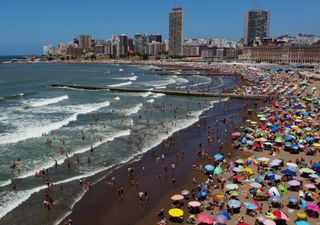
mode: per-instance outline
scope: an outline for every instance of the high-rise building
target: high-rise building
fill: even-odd
[[[172,57],[178,56],[182,56],[183,54],[184,34],[183,36],[184,30],[184,16],[182,8],[175,8],[170,12],[169,17],[169,55],[174,56]]]
[[[133,42],[134,48],[134,52],[139,55],[147,54],[148,38],[147,34],[135,34]]]
[[[122,34],[123,35],[113,35],[112,40],[113,49],[112,51],[112,55],[116,57],[123,57],[128,56],[128,37],[126,35]]]
[[[150,34],[152,35],[148,35],[148,43],[157,42],[161,43],[162,41],[162,35],[160,34]]]
[[[78,40],[80,49],[81,48],[86,49],[90,49],[92,46],[92,39],[91,35],[79,35]]]
[[[258,37],[261,39],[269,36],[270,26],[270,12],[265,10],[261,10],[255,9],[256,10],[251,10],[247,12],[245,16],[244,37],[244,45],[251,46],[253,45],[256,38]]]

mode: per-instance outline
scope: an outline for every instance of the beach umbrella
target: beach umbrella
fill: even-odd
[[[244,223],[239,223],[236,225],[248,225],[250,224]]]
[[[297,169],[298,165],[294,163],[289,162],[285,164],[289,167],[296,167]]]
[[[318,212],[320,211],[320,207],[316,204],[312,203],[308,203],[306,208],[313,211]]]
[[[274,202],[280,202],[282,200],[281,196],[274,196],[270,198],[272,199],[271,200]]]
[[[310,174],[317,173],[315,171],[309,168],[302,168],[301,170],[300,168],[300,173],[305,173]]]
[[[253,169],[249,167],[247,167],[243,170],[249,175],[253,175],[254,173]]]
[[[237,173],[242,173],[243,171],[243,169],[238,167],[234,167],[232,170]]]
[[[237,159],[236,161],[235,159],[235,163],[239,164],[243,164],[245,162],[241,159]]]
[[[291,171],[296,173],[298,169],[297,167],[288,167],[287,169]]]
[[[238,200],[232,199],[227,202],[229,203],[227,203],[230,208],[239,208],[241,204]]]
[[[310,174],[308,176],[311,178],[315,178],[313,179],[319,178],[319,175],[315,174]]]
[[[302,199],[300,199],[300,205],[301,209],[305,209],[307,205],[307,204],[306,200]]]
[[[231,218],[230,213],[229,212],[225,210],[222,210],[218,212],[218,215],[222,215],[225,216],[229,221]]]
[[[315,163],[312,167],[313,169],[319,173],[320,173],[320,163],[318,162],[319,163]]]
[[[286,194],[288,194],[288,190],[285,186],[280,184],[279,186],[278,184],[278,188],[281,192],[281,193],[285,195]]]
[[[276,224],[273,220],[267,219],[266,218],[263,222],[263,225],[276,225]]]
[[[299,220],[301,221],[297,221],[296,220],[295,225],[309,225],[311,224],[303,220]]]
[[[225,215],[219,214],[215,217],[215,221],[220,224],[225,224],[228,219],[226,218],[228,217],[223,216]]]
[[[171,196],[171,200],[174,201],[180,201],[184,199],[184,196],[179,194],[178,194]]]
[[[182,217],[184,214],[183,210],[182,210],[178,208],[174,208],[170,209],[168,213],[171,217],[176,217],[174,218],[178,217]]]
[[[294,203],[299,202],[299,199],[294,197],[288,197],[288,201]]]
[[[299,186],[300,184],[300,182],[296,180],[290,180],[292,181],[288,181],[288,184],[291,186]]]
[[[257,160],[262,162],[266,162],[270,161],[270,159],[265,157],[261,157],[257,158]]]
[[[205,171],[208,172],[213,172],[214,170],[214,166],[209,164],[205,166]]]
[[[268,191],[269,195],[272,196],[277,196],[281,197],[281,195],[279,191],[276,187],[271,187]]]
[[[229,196],[235,197],[239,196],[239,193],[236,191],[234,190],[229,193],[231,195]]]
[[[207,193],[208,192],[201,191],[197,193],[197,197],[200,199],[202,199],[206,197]]]
[[[190,193],[191,192],[187,190],[183,190],[182,192],[181,190],[181,195],[186,196],[188,196]]]
[[[215,174],[213,175],[217,175],[215,176],[222,174],[224,172],[223,169],[219,166],[215,168],[213,173]]]
[[[237,138],[235,137],[240,137],[241,135],[241,133],[239,132],[233,132],[232,135],[232,137]]]
[[[316,189],[317,188],[314,184],[308,183],[309,184],[305,184],[304,187],[308,189]]]
[[[254,188],[260,188],[263,186],[261,184],[256,182],[252,182],[251,184],[250,182],[250,186]]]
[[[262,183],[264,181],[265,177],[266,176],[260,175],[259,175],[255,178],[255,182]]]
[[[213,224],[214,222],[214,218],[208,215],[204,214],[199,214],[197,217],[200,223],[209,224]]]
[[[219,194],[215,194],[213,197],[217,200],[223,200],[225,196],[223,193],[217,193]]]
[[[224,159],[224,156],[221,154],[216,154],[213,156],[215,160],[220,160]]]
[[[251,202],[246,202],[244,203],[247,209],[251,210],[255,210],[259,207],[258,206]]]
[[[239,186],[236,184],[230,183],[232,184],[227,184],[226,187],[226,189],[231,190],[237,190]]]
[[[276,210],[271,213],[278,219],[283,220],[288,220],[289,218],[287,214],[279,210]]]
[[[314,138],[309,136],[308,138],[307,136],[304,140],[308,142],[310,142],[314,141]]]
[[[296,173],[288,169],[284,170],[282,170],[281,173],[285,175],[292,176],[296,176]]]
[[[200,207],[201,205],[201,203],[197,201],[192,201],[188,203],[188,206],[193,207]]]
[[[301,212],[297,212],[296,215],[298,219],[302,219],[303,220],[307,219],[307,214],[305,212],[299,211]]]
[[[247,159],[247,164],[250,165],[257,165],[258,163],[258,159],[257,161],[255,156],[252,156]]]

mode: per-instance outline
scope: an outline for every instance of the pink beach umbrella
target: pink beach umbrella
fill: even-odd
[[[308,203],[307,205],[307,209],[309,209],[313,211],[319,212],[320,210],[319,206],[316,204],[312,203]]]
[[[309,184],[305,184],[304,187],[308,189],[316,189],[316,186],[314,184],[308,183]]]
[[[263,221],[263,225],[276,225],[276,224],[273,220],[267,219]]]
[[[232,137],[237,138],[235,137],[240,137],[241,135],[241,133],[236,131],[237,132],[233,132],[232,135]]]
[[[203,214],[199,214],[198,217],[199,222],[201,223],[208,224],[212,225],[214,222],[214,218],[210,216]]]
[[[250,182],[250,186],[254,188],[261,188],[262,186],[262,185],[256,182],[252,182],[251,184]]]
[[[200,207],[201,205],[201,203],[197,201],[192,201],[188,203],[188,206],[193,207]]]
[[[172,201],[180,201],[184,199],[184,196],[183,196],[179,194],[175,194],[177,195],[173,195],[171,198]]]

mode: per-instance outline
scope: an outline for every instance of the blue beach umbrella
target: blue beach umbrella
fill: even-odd
[[[314,141],[314,138],[312,137],[306,137],[304,140],[308,142],[310,142]]]
[[[271,198],[273,202],[281,202],[282,199],[281,196],[272,196],[272,198]]]
[[[246,202],[245,204],[247,209],[252,210],[256,210],[258,207],[254,204],[250,202]]]
[[[213,156],[215,160],[221,160],[225,157],[221,154],[216,154]]]
[[[206,197],[207,193],[208,192],[201,191],[197,193],[197,197],[200,199],[202,199]]]
[[[295,173],[297,172],[297,167],[295,167],[289,166],[287,169]]]
[[[296,173],[288,169],[284,170],[282,170],[281,173],[285,175],[292,176],[296,176]]]
[[[209,164],[205,166],[205,171],[208,172],[213,172],[215,167],[213,165],[209,165]]]
[[[315,163],[312,167],[313,169],[319,173],[320,173],[320,163],[318,162],[319,163]]]
[[[311,224],[305,221],[301,220],[300,221],[296,221],[295,224],[296,225],[309,225]]]
[[[300,199],[300,205],[301,209],[305,209],[307,207],[307,203],[306,200],[302,199]]]
[[[298,202],[300,200],[298,198],[292,197],[288,197],[288,201],[294,203]]]
[[[239,208],[241,204],[240,201],[233,199],[228,201],[228,206],[231,208]]]
[[[230,213],[225,210],[221,210],[221,212],[220,210],[218,214],[221,215],[225,216],[229,221],[231,218],[230,214],[228,214]]]

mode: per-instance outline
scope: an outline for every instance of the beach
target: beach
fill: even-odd
[[[229,143],[222,147],[219,151],[217,146],[208,145],[208,141],[207,136],[212,120],[221,119],[223,120],[224,116],[220,117],[215,114],[213,108],[201,116],[210,114],[191,127],[174,134],[172,138],[176,140],[177,136],[186,141],[182,141],[185,145],[181,144],[177,146],[176,143],[169,147],[169,151],[165,152],[165,163],[161,166],[154,162],[159,155],[164,150],[159,147],[150,153],[146,154],[141,161],[137,162],[133,165],[128,165],[128,167],[140,168],[146,165],[151,166],[144,175],[139,174],[139,169],[137,169],[139,175],[134,177],[128,176],[126,168],[122,168],[122,172],[116,173],[122,177],[121,184],[126,183],[129,187],[126,186],[124,195],[119,197],[116,194],[117,189],[112,188],[107,182],[102,182],[97,185],[97,191],[85,196],[83,201],[76,205],[73,212],[70,217],[77,224],[87,224],[91,223],[98,224],[155,224],[160,209],[163,208],[165,217],[170,216],[166,213],[172,207],[170,197],[184,190],[189,190],[205,181],[207,179],[203,168],[205,164],[212,163],[207,156],[203,158],[198,156],[195,151],[199,148],[198,142],[205,143],[204,149],[209,149],[205,154],[213,155],[220,152],[228,158],[223,167],[225,171],[221,177],[224,179],[228,179],[234,176],[234,172],[226,167],[230,162],[249,157],[259,158],[266,157],[270,160],[285,159],[285,162],[295,162],[298,156],[281,150],[278,154],[271,155],[267,152],[258,152],[250,150],[240,151],[236,151],[231,142],[230,132],[236,130],[235,125],[239,125],[244,119],[253,121],[259,119],[255,113],[251,113],[257,109],[257,104],[252,104],[242,112],[238,112],[238,121],[234,120],[232,125],[223,139]],[[246,216],[245,207],[242,207],[238,214],[231,216],[230,220],[226,221],[226,224],[240,224],[245,218],[245,223],[249,224],[253,224],[257,222],[256,216]],[[248,192],[250,186],[244,185],[235,199],[241,202],[249,201]],[[167,165],[168,161],[177,165],[173,171],[168,167],[168,173],[163,183],[163,174],[159,177],[159,173],[164,173],[163,169],[163,165]],[[148,200],[140,202],[138,194],[140,189],[145,187],[148,191]],[[286,208],[283,212],[291,218],[284,224],[295,224],[294,216],[290,214]],[[266,203],[259,209],[259,213],[266,213],[271,205]],[[207,215],[218,215],[220,209],[207,211]],[[315,160],[314,156],[303,155],[305,161]],[[296,76],[291,85],[304,81]],[[181,207],[185,212],[190,210],[185,201],[183,206]],[[291,198],[299,198],[298,192],[291,193]],[[110,208],[110,194],[114,196],[111,205],[115,205],[115,207]],[[317,219],[309,219],[310,224],[316,224]],[[259,108],[270,104],[265,102],[259,104]],[[184,151],[183,158],[181,158],[180,151],[181,146]],[[131,179],[138,180],[138,184],[130,183]],[[92,216],[88,217],[82,217],[89,211]],[[282,200],[282,205],[288,205],[287,200]],[[173,175],[176,179],[174,185],[171,180]],[[173,224],[169,219],[164,224]],[[301,94],[299,88],[296,88],[299,96]],[[186,216],[181,224],[186,224]],[[280,78],[283,79],[288,75],[281,75]],[[253,169],[253,173],[258,173],[257,169]],[[109,196],[105,199],[100,197],[102,196]],[[318,86],[319,84],[313,82],[312,84]],[[95,206],[99,206],[99,210],[96,210]],[[309,92],[310,88],[303,91]],[[188,138],[189,134],[193,138]],[[200,126],[200,133],[198,126]],[[239,213],[241,216],[239,220]]]

